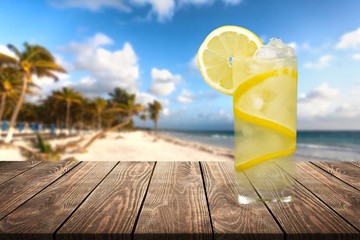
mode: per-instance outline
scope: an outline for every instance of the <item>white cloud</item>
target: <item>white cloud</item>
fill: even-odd
[[[56,63],[63,67],[68,73],[71,71],[73,71],[73,67],[72,64],[71,64],[64,60],[64,59],[61,55],[57,54],[53,54],[53,55],[55,58]]]
[[[166,20],[171,19],[175,11],[175,9],[176,5],[175,0],[132,0],[131,3],[138,6],[146,6],[150,5],[151,9],[149,13],[151,15],[153,14],[157,16],[158,21],[162,22]]]
[[[139,91],[136,95],[136,102],[146,107],[148,106],[148,104],[153,102],[156,98],[152,95],[148,93],[140,92]]]
[[[181,93],[177,98],[177,102],[182,103],[189,103],[193,102],[194,99],[194,95],[189,91],[184,89],[184,91],[183,89]]]
[[[185,4],[190,4],[199,5],[208,4],[214,2],[213,0],[178,0],[178,2],[180,5]]]
[[[79,8],[86,9],[94,11],[100,10],[102,8],[106,7],[110,8],[114,8],[123,11],[130,11],[130,9],[125,3],[125,1],[121,0],[50,0],[50,3],[54,6],[58,7]]]
[[[334,56],[330,55],[323,55],[315,62],[308,62],[304,64],[305,69],[306,68],[313,69],[320,69],[324,68],[328,66],[330,62],[334,61],[336,58]]]
[[[4,45],[0,45],[0,53],[2,53],[9,56],[17,59],[17,56],[11,51],[10,51],[8,47]]]
[[[86,81],[86,85],[78,84],[75,88],[91,95],[95,94],[100,95],[111,91],[116,87],[120,87],[132,92],[136,92],[138,88],[139,69],[138,58],[131,44],[126,42],[120,50],[110,51],[102,47],[113,43],[113,40],[104,34],[98,33],[92,37],[83,42],[73,42],[64,48],[68,52],[74,57],[74,62],[71,68],[75,71],[81,71],[91,74],[81,81]]]
[[[71,87],[73,83],[70,80],[70,76],[67,74],[59,73],[55,73],[59,80],[58,81],[54,81],[54,79],[47,77],[38,78],[37,76],[33,75],[32,78],[33,82],[40,88],[35,87],[31,89],[37,94],[32,95],[28,95],[26,96],[26,100],[32,102],[37,102],[42,99],[44,99],[51,94],[52,91],[62,89],[60,88],[67,87]]]
[[[359,104],[355,104],[343,103],[341,105],[336,108],[333,115],[335,116],[339,116],[347,118],[351,118],[355,117],[360,116],[360,106]]]
[[[171,94],[175,89],[175,85],[181,81],[182,79],[180,75],[176,75],[172,74],[169,70],[163,69],[162,70],[155,68],[153,68],[151,72],[152,82],[152,84],[150,88],[150,92],[159,96],[167,96]]]
[[[168,108],[163,108],[162,112],[164,116],[168,116],[172,115],[172,111]]]
[[[358,29],[351,32],[346,33],[341,36],[339,41],[336,45],[335,47],[338,49],[347,49],[360,47],[360,28],[358,28]]]
[[[295,52],[295,53],[301,51],[310,51],[314,50],[312,46],[310,46],[310,44],[306,42],[301,44],[299,44],[293,41],[294,42],[287,43],[287,45],[293,48],[294,48]]]
[[[360,60],[360,53],[356,54],[352,54],[354,55],[352,56],[354,60]]]
[[[175,10],[175,1],[173,0],[149,0],[149,1],[152,6],[152,12],[153,12],[158,16],[158,20],[161,21],[163,21],[172,18],[173,15]]]
[[[300,94],[298,102],[298,118],[299,116],[298,127],[301,129],[359,129],[360,113],[360,103],[357,97],[358,91],[360,89],[356,89],[356,86],[347,92],[340,95],[339,89],[329,87],[325,82],[315,88],[307,94]],[[351,95],[356,96],[353,99]]]
[[[53,6],[62,8],[66,7],[87,9],[92,11],[96,11],[105,8],[113,8],[125,12],[130,12],[135,8],[146,7],[150,7],[150,11],[148,12],[148,16],[155,15],[160,22],[165,21],[171,19],[177,10],[184,6],[189,5],[193,5],[198,6],[211,4],[215,2],[216,0],[50,0],[50,2]],[[217,0],[222,2],[227,5],[236,5],[242,2],[242,0]]]
[[[223,0],[223,1],[225,4],[234,5],[238,4],[242,2],[242,0]]]
[[[339,91],[334,88],[330,88],[327,83],[324,83],[312,90],[310,93],[301,95],[298,102],[298,114],[300,118],[308,118],[321,117],[326,116],[334,111],[334,106],[339,97]]]
[[[169,116],[173,113],[172,112],[169,108],[169,100],[167,99],[158,99],[154,96],[152,94],[141,92],[137,92],[136,95],[136,102],[142,105],[146,108],[147,108],[149,103],[153,103],[155,99],[156,100],[159,101],[162,106],[162,111],[161,111],[164,116]]]

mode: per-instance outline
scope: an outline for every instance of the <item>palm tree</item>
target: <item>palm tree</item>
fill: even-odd
[[[55,123],[56,127],[60,127],[61,123],[65,120],[63,115],[62,113],[66,111],[66,107],[64,103],[59,101],[59,100],[54,96],[60,92],[58,91],[52,91],[52,94],[50,95],[45,99],[41,101],[41,105],[43,106],[43,114],[42,119],[49,124]]]
[[[150,116],[150,118],[154,121],[154,125],[155,133],[157,136],[158,123],[159,115],[162,108],[162,107],[161,103],[156,100],[153,101],[155,102],[148,104],[148,109]]]
[[[0,53],[0,65],[6,65],[11,66],[18,70],[21,75],[22,81],[22,86],[19,98],[16,105],[11,118],[9,126],[9,130],[5,142],[7,143],[11,142],[14,131],[14,127],[21,107],[25,98],[26,92],[28,88],[28,84],[32,82],[32,76],[34,75],[40,78],[43,77],[50,77],[54,79],[54,80],[58,80],[58,77],[53,72],[66,72],[61,66],[56,63],[55,59],[51,53],[45,48],[39,45],[31,45],[25,42],[23,52],[19,51],[15,46],[9,44],[7,47],[15,54],[16,58]]]
[[[105,112],[106,107],[107,105],[107,101],[104,99],[100,97],[98,97],[94,99],[93,104],[95,116],[97,120],[97,129],[100,130],[102,126],[102,118]]]
[[[131,94],[130,94],[124,89],[117,87],[111,92],[109,94],[111,98],[111,101],[114,105],[114,103],[121,104],[127,104],[128,100],[131,98]],[[122,112],[118,112],[115,117],[116,117],[117,122],[122,122],[126,120],[126,113]]]
[[[77,126],[80,134],[81,131],[84,127],[84,116],[90,111],[89,107],[91,107],[91,100],[88,98],[87,98],[80,94],[80,103],[73,109],[72,113],[74,117],[74,120],[76,117],[78,123]],[[77,114],[74,114],[75,113]]]
[[[94,136],[83,146],[81,150],[83,151],[87,149],[90,145],[92,145],[95,140],[102,136],[104,136],[107,132],[116,130],[125,126],[131,122],[133,115],[136,115],[143,111],[144,107],[140,104],[135,103],[136,94],[131,94],[133,95],[129,95],[129,98],[125,104],[121,103],[113,102],[113,106],[109,109],[105,111],[107,112],[118,113],[124,113],[126,116],[126,120],[104,130],[100,132]]]
[[[33,103],[28,102],[24,102],[22,106],[18,116],[18,120],[24,122],[37,122],[42,121],[40,114],[40,110],[41,106]]]
[[[140,118],[143,122],[144,120],[144,126],[145,124],[147,119],[147,115],[143,113],[143,114],[140,115]]]
[[[70,113],[72,104],[81,104],[81,98],[82,98],[80,93],[73,90],[72,88],[65,87],[61,89],[63,90],[61,91],[55,92],[54,97],[58,100],[66,103],[66,128],[68,131],[69,134],[70,132]]]
[[[113,102],[121,103],[122,104],[126,104],[129,99],[130,99],[131,95],[126,90],[117,87],[117,88],[114,89],[113,92],[109,93],[110,96]]]
[[[14,101],[16,101],[16,100],[18,96],[18,92],[21,88],[21,81],[19,80],[18,73],[14,68],[8,67],[3,67],[5,68],[0,68],[0,140],[1,138],[2,120],[5,109],[7,97]]]

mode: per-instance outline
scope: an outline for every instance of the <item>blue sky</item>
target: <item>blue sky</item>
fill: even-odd
[[[115,87],[122,87],[137,94],[138,101],[144,104],[157,98],[164,106],[160,121],[160,127],[167,128],[196,129],[232,129],[232,99],[217,92],[204,83],[194,63],[194,58],[201,43],[212,30],[223,25],[237,25],[250,29],[266,42],[272,37],[280,38],[286,43],[294,46],[299,59],[299,84],[298,125],[299,129],[360,129],[360,0],[333,0],[323,1],[299,0],[295,1],[279,0],[139,0],[16,0],[1,0],[0,5],[0,51],[6,52],[5,44],[12,43],[19,47],[26,41],[46,46],[67,69],[70,74],[61,76],[61,81],[54,83],[48,79],[35,80],[41,82],[42,88],[39,94],[43,97],[52,90],[66,86],[73,87],[89,96],[105,96]],[[139,120],[137,125],[144,125]]]

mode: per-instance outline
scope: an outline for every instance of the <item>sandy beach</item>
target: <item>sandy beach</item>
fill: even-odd
[[[99,139],[92,145],[88,148],[86,153],[67,153],[62,155],[61,159],[74,158],[80,161],[232,161],[233,157],[233,152],[227,149],[191,142],[180,140],[172,137],[161,135],[157,138],[149,132],[137,130],[128,132],[113,132],[109,133],[103,138]],[[26,160],[15,146],[10,148],[0,148],[0,161],[19,161]],[[79,144],[84,144],[93,134],[87,134],[87,135],[62,139],[58,139],[49,141],[53,146],[82,138],[84,140]],[[25,141],[15,141],[16,146],[25,146]]]

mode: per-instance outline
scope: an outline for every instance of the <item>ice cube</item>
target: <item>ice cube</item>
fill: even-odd
[[[253,105],[255,108],[255,109],[259,110],[263,107],[264,103],[263,99],[259,97],[255,97],[254,99],[253,97]]]
[[[292,47],[288,46],[284,43],[283,43],[281,39],[271,38],[273,39],[270,39],[269,43],[258,48],[258,49],[254,55],[255,58],[286,58],[295,56],[294,50]]]

